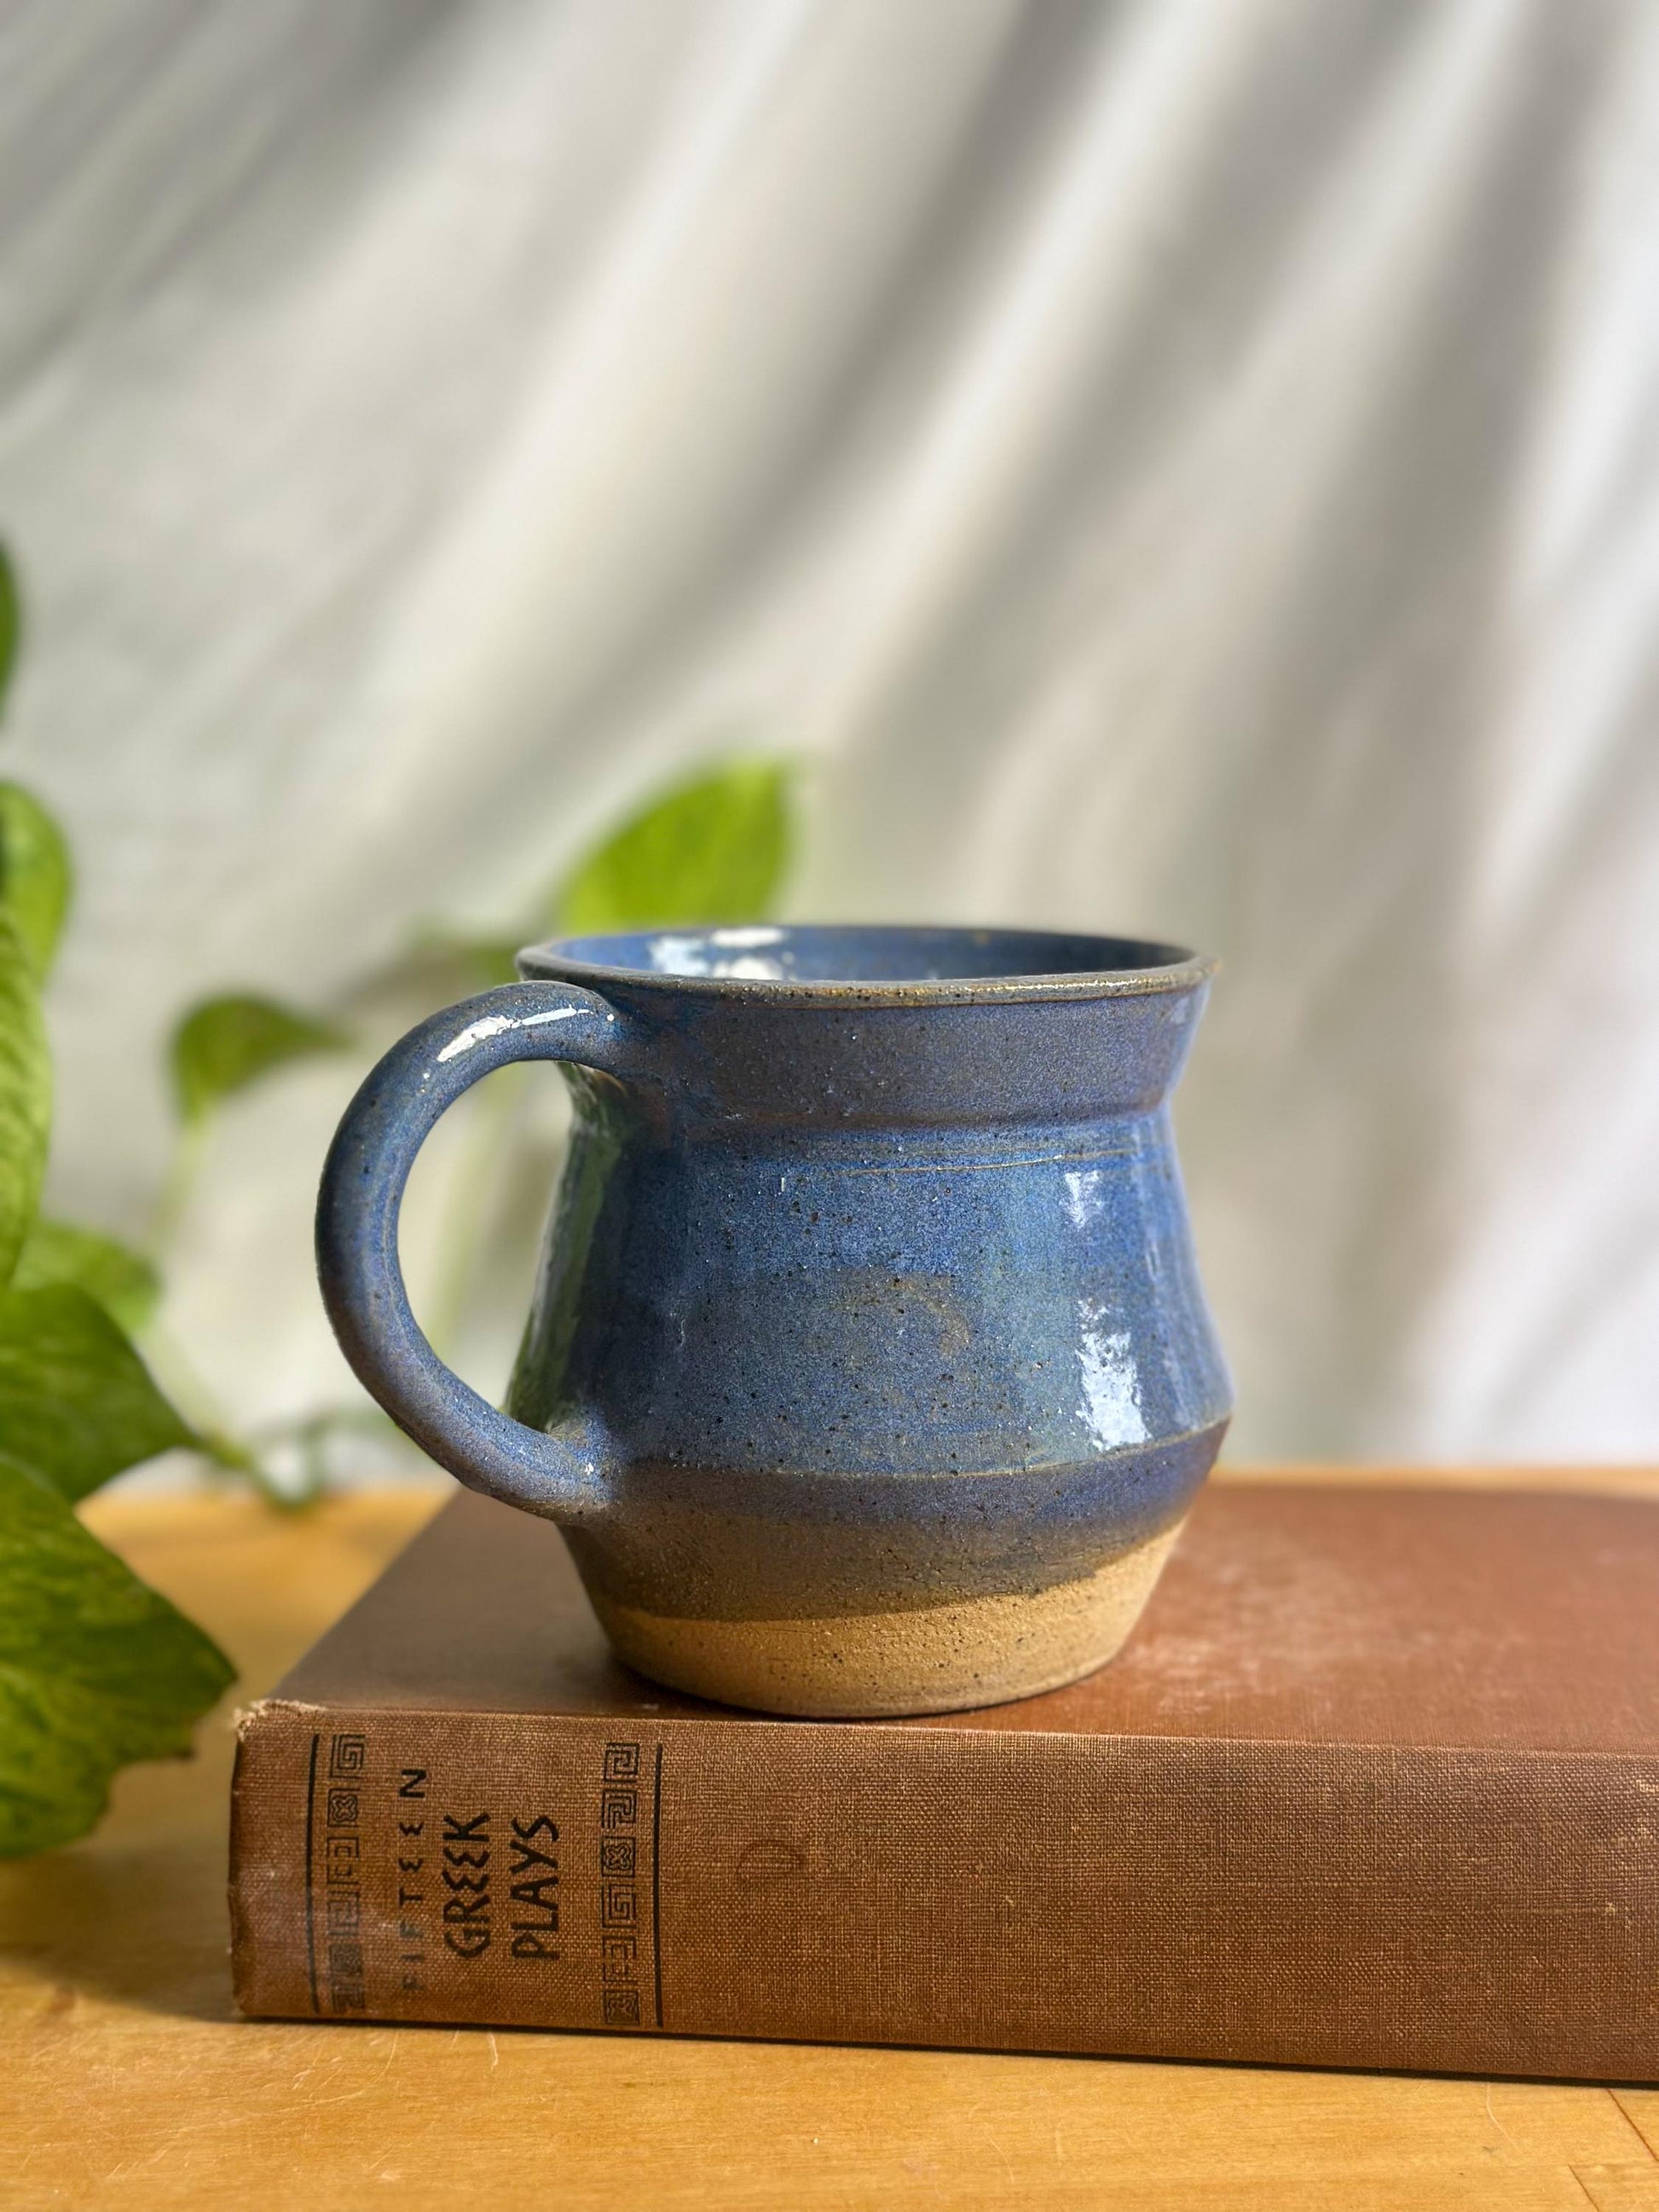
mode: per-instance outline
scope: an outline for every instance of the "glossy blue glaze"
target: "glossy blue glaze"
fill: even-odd
[[[331,1151],[319,1212],[319,1266],[331,1318],[355,1368],[397,1420],[465,1482],[562,1522],[595,1595],[651,1613],[729,1621],[887,1613],[997,1594],[1036,1593],[1088,1574],[1178,1522],[1218,1448],[1231,1395],[1192,1255],[1167,1107],[1207,989],[1206,965],[1173,948],[1031,932],[747,928],[571,940],[522,954],[525,980],[435,1017],[398,1046],[363,1085]],[[505,1415],[490,1408],[439,1364],[410,1318],[396,1259],[396,1211],[410,1162],[439,1113],[489,1068],[532,1056],[563,1060],[578,1104],[575,1135]]]

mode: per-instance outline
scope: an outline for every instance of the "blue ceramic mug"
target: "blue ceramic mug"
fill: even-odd
[[[360,1378],[410,1436],[467,1485],[561,1523],[599,1615],[620,1656],[648,1676],[708,1698],[795,1715],[876,1715],[957,1709],[1024,1696],[1079,1676],[1111,1656],[1131,1630],[1222,1439],[1231,1395],[1196,1272],[1167,1107],[1206,994],[1209,963],[1161,945],[1018,930],[745,927],[570,939],[521,953],[523,980],[441,1012],[405,1037],[370,1074],[343,1119],[322,1177],[319,1270],[333,1328]],[[559,1060],[575,1097],[574,1134],[505,1413],[490,1407],[436,1358],[411,1316],[398,1261],[398,1204],[416,1150],[445,1108],[485,1073],[527,1058]]]

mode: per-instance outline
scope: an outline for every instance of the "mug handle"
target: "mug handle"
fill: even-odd
[[[374,1067],[349,1106],[330,1148],[321,1178],[316,1228],[317,1265],[325,1307],[347,1359],[363,1384],[407,1435],[468,1486],[556,1521],[589,1520],[606,1502],[608,1479],[620,1456],[598,1415],[580,1412],[545,1431],[521,1424],[491,1407],[439,1358],[413,1317],[397,1248],[398,1218],[407,1177],[422,1144],[443,1112],[482,1076],[509,1062],[532,1060],[570,1060],[618,1075],[642,1073],[644,1055],[632,1024],[596,994],[556,981],[531,981],[493,988],[438,1013],[405,1036]]]

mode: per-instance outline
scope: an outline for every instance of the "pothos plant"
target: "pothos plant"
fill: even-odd
[[[188,1419],[160,1389],[135,1341],[154,1328],[162,1254],[221,1103],[281,1066],[351,1042],[343,1024],[247,994],[214,998],[189,1009],[173,1030],[168,1053],[181,1136],[149,1253],[40,1211],[51,1122],[52,1073],[40,999],[73,893],[70,857],[63,833],[37,799],[18,784],[0,781],[0,1856],[35,1851],[83,1834],[101,1817],[113,1772],[131,1761],[188,1753],[192,1727],[234,1679],[218,1647],[88,1531],[74,1509],[104,1482],[161,1452],[183,1449],[286,1503],[265,1462],[282,1432],[246,1440],[192,1382]],[[631,817],[538,899],[510,939],[428,932],[398,972],[429,981],[437,996],[510,976],[515,945],[544,933],[766,918],[787,872],[792,840],[792,779],[786,763],[738,760],[678,783]],[[0,706],[14,665],[21,625],[15,578],[0,550]],[[325,1464],[319,1446],[336,1415],[292,1425],[317,1485]],[[481,1129],[481,1152],[498,1171],[503,1149],[500,1127]]]
[[[51,1121],[52,1070],[40,997],[69,906],[72,880],[66,842],[46,809],[20,785],[0,787],[0,1853],[18,1854],[64,1841],[92,1826],[103,1810],[112,1771],[128,1761],[188,1752],[192,1724],[232,1680],[232,1668],[215,1644],[92,1536],[74,1511],[80,1500],[130,1466],[198,1439],[155,1384],[130,1336],[155,1296],[154,1273],[143,1259],[92,1231],[40,1215]],[[17,594],[9,565],[0,562],[0,689],[9,680],[20,630]]]

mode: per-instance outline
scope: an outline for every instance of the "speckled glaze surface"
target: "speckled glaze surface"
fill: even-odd
[[[408,1036],[371,1074],[343,1121],[325,1170],[318,1222],[319,1270],[331,1320],[354,1368],[396,1420],[465,1484],[562,1522],[601,1619],[624,1659],[678,1688],[781,1713],[861,1715],[950,1710],[1033,1693],[1102,1664],[1128,1634],[1223,1437],[1231,1397],[1193,1257],[1167,1108],[1207,990],[1208,964],[1170,946],[1029,932],[763,927],[568,940],[522,953],[523,980],[447,1010]],[[490,1407],[437,1360],[410,1316],[397,1261],[397,1208],[416,1151],[445,1106],[490,1068],[531,1057],[560,1060],[576,1098],[576,1127],[505,1413]]]

